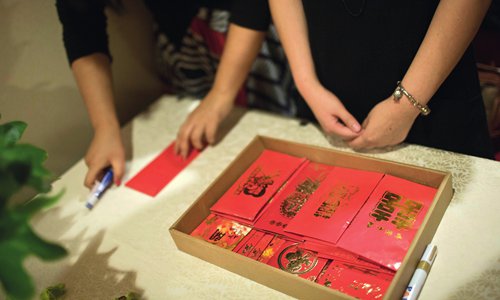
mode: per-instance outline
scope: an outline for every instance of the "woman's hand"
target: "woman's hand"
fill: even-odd
[[[119,185],[124,174],[125,164],[125,149],[122,140],[119,128],[111,128],[113,129],[100,130],[96,130],[89,148],[85,156],[85,161],[88,167],[88,171],[85,178],[84,185],[89,188],[92,188],[96,180],[100,179],[103,174],[103,170],[110,166],[113,168],[114,184]]]
[[[200,103],[198,107],[189,115],[178,131],[175,147],[175,153],[185,158],[187,157],[191,148],[191,147],[201,150],[207,143],[212,145],[216,142],[217,131],[220,124],[228,115],[234,106],[232,97],[228,97],[215,91],[211,90],[207,95]]]
[[[332,93],[319,84],[301,91],[301,92],[314,114],[326,134],[338,136],[344,140],[351,140],[359,136],[361,127],[357,120],[350,114],[339,99]]]
[[[401,143],[405,140],[419,112],[408,100],[403,98],[397,102],[391,96],[378,104],[372,109],[362,124],[363,129],[360,135],[348,142],[348,145],[355,150],[362,150],[394,145]]]

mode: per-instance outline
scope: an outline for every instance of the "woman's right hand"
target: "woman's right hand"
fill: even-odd
[[[88,170],[85,178],[84,185],[89,188],[92,188],[96,180],[100,180],[103,175],[104,169],[110,166],[113,168],[114,183],[119,186],[125,170],[125,149],[122,140],[120,130],[119,128],[112,128],[114,129],[96,130],[88,150],[85,156],[85,162],[88,167]]]
[[[211,90],[194,111],[190,113],[190,114],[181,126],[178,132],[175,147],[175,153],[185,158],[188,156],[191,147],[201,150],[207,143],[211,145],[215,143],[219,124],[228,116],[234,105],[234,101],[233,96],[229,97],[215,91]]]
[[[361,127],[359,123],[347,110],[339,99],[335,95],[318,83],[313,86],[302,88],[301,93],[311,109],[326,134],[337,136],[346,141],[352,140],[361,133]]]

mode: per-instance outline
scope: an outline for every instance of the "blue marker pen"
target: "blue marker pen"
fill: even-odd
[[[100,198],[105,190],[111,185],[113,177],[113,172],[111,168],[109,168],[103,177],[101,182],[97,182],[94,186],[88,198],[87,197],[86,205],[85,205],[89,210],[92,209],[97,202]]]

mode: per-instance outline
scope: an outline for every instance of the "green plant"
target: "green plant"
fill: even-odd
[[[32,229],[29,221],[38,211],[56,202],[62,194],[51,196],[46,195],[51,189],[50,181],[51,175],[49,171],[43,167],[43,163],[47,157],[47,153],[43,150],[32,145],[18,143],[27,126],[25,122],[15,121],[0,125],[0,281],[8,297],[15,299],[30,299],[35,293],[34,285],[30,276],[23,267],[23,260],[30,255],[34,255],[43,260],[52,260],[60,258],[67,254],[66,250],[59,245],[43,240]],[[40,194],[33,199],[28,199],[23,203],[9,203],[9,199],[24,187],[30,187]]]
[[[42,300],[55,300],[62,299],[66,292],[65,284],[61,283],[45,288],[40,295],[39,299]]]

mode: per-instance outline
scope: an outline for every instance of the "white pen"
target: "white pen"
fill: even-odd
[[[86,206],[89,210],[92,209],[99,199],[105,190],[111,185],[113,177],[113,172],[111,168],[109,168],[105,173],[105,174],[102,179],[101,182],[96,182],[86,202]]]
[[[428,274],[435,259],[437,254],[437,248],[435,245],[429,244],[426,248],[422,257],[413,275],[403,296],[402,300],[413,300],[417,299],[424,284]]]

